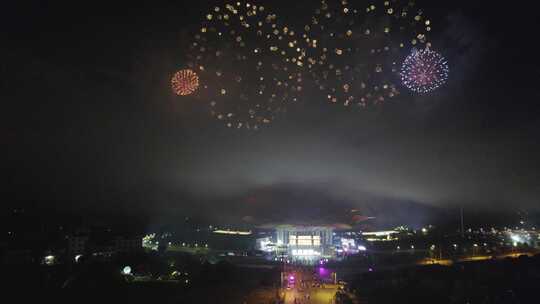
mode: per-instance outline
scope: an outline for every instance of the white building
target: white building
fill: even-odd
[[[330,256],[334,253],[332,248],[333,238],[333,227],[329,226],[304,226],[283,225],[276,227],[276,242],[278,246],[286,246],[288,255],[300,259],[316,259],[325,256]]]

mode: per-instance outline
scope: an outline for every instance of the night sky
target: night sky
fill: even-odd
[[[540,74],[538,28],[538,7],[529,2],[455,1],[417,1],[437,25],[431,36],[439,51],[448,58],[451,72],[449,82],[434,93],[423,96],[405,94],[381,106],[364,110],[354,110],[329,105],[317,92],[304,91],[304,100],[294,104],[270,126],[258,131],[228,129],[211,117],[196,101],[171,95],[169,81],[172,74],[185,65],[185,51],[206,12],[220,1],[181,1],[124,5],[108,2],[17,1],[4,5],[1,13],[2,41],[0,66],[2,101],[0,132],[2,138],[5,206],[29,205],[70,214],[110,214],[143,217],[158,217],[164,214],[202,213],[212,217],[228,215],[241,217],[258,211],[257,204],[268,213],[297,203],[307,210],[324,206],[354,206],[369,202],[410,202],[440,207],[473,206],[488,210],[513,208],[536,209],[540,206],[540,144],[538,137],[540,126]],[[319,1],[262,1],[293,27],[300,27],[308,21]]]

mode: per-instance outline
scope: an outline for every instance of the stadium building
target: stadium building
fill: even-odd
[[[275,228],[275,237],[276,247],[280,254],[285,254],[293,259],[310,260],[320,259],[322,257],[331,257],[334,255],[333,242],[333,232],[334,228],[330,226],[304,226],[280,225]]]

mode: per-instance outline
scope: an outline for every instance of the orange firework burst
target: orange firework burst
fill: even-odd
[[[185,96],[189,95],[193,93],[198,89],[199,85],[199,78],[197,74],[193,70],[189,69],[184,69],[176,72],[172,78],[171,82],[171,86],[174,93],[180,96]]]

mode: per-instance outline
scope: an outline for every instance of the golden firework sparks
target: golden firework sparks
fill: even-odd
[[[185,96],[193,94],[197,90],[199,86],[199,78],[197,74],[193,70],[189,69],[184,69],[175,73],[171,80],[171,87],[174,93],[180,96]]]

